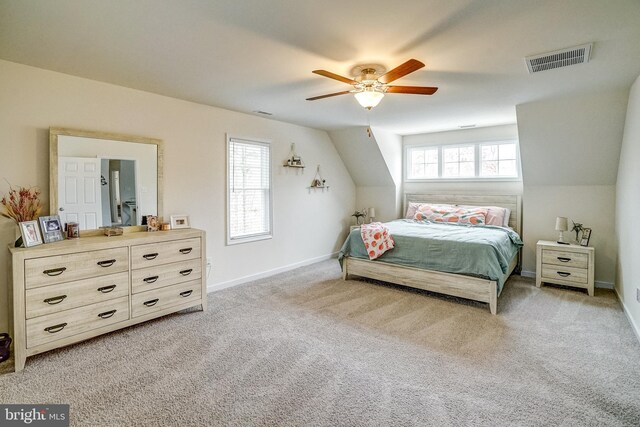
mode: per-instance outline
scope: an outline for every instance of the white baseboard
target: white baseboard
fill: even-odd
[[[317,257],[305,260],[270,270],[242,277],[228,281],[209,285],[207,287],[207,293],[218,291],[224,289],[271,276],[305,266],[336,257],[339,252],[335,252],[330,254]]]
[[[614,284],[610,282],[600,281],[595,281],[594,284],[595,288],[605,289],[609,289],[614,290]],[[528,271],[522,270],[521,272],[521,276],[531,278],[536,278],[536,272],[534,271]]]
[[[640,342],[640,329],[639,325],[635,322],[624,302],[618,293],[617,289],[614,288],[614,291],[619,301],[628,320],[639,342]]]

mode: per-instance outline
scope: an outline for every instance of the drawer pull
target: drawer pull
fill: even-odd
[[[157,253],[151,253],[149,254],[142,255],[144,256],[142,257],[148,260],[152,260],[158,257],[159,254]]]
[[[187,270],[183,270],[179,272],[181,275],[186,276],[192,273],[193,269],[185,269]]]
[[[116,259],[111,259],[110,260],[100,261],[96,264],[102,267],[109,267],[116,263]]]
[[[53,297],[45,299],[44,298],[44,302],[51,305],[55,305],[60,303],[65,299],[67,298],[67,295],[60,295],[62,296]]]
[[[561,257],[557,257],[558,260],[562,262],[567,262],[571,261],[571,258]]]
[[[66,321],[65,323],[60,324],[44,328],[44,331],[51,333],[56,333],[62,331],[67,325]]]
[[[180,293],[180,296],[185,297],[187,297],[191,295],[193,291],[194,290],[187,290],[189,291],[184,291]]]
[[[563,277],[567,277],[571,275],[572,274],[568,272],[564,272],[558,271],[557,274]]]
[[[143,303],[144,305],[148,307],[152,307],[152,306],[156,305],[159,300],[159,299],[155,298],[157,299],[150,300]]]
[[[116,285],[108,285],[110,286],[106,286],[98,288],[97,290],[102,293],[108,293],[112,291],[116,288]]]
[[[153,283],[157,281],[159,277],[159,276],[155,275],[157,276],[153,276],[149,277],[143,279],[144,282],[149,283]]]
[[[117,310],[115,309],[113,310],[112,310],[98,314],[98,318],[99,317],[103,319],[106,319],[111,317],[115,314]]]
[[[43,273],[49,276],[58,276],[62,274],[68,268],[64,267],[61,267],[59,268],[44,270]]]
[[[192,252],[192,248],[190,247],[188,248],[184,248],[179,250],[180,253],[185,254],[190,254],[188,253]]]

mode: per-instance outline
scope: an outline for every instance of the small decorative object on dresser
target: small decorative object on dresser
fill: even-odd
[[[154,215],[148,215],[146,216],[147,224],[147,231],[151,232],[155,231],[158,231],[159,227],[159,224],[158,217]]]
[[[44,243],[49,243],[64,240],[64,236],[60,219],[59,215],[54,215],[52,216],[43,216],[39,218],[39,220],[43,235]]]
[[[117,227],[113,226],[115,227],[105,227],[104,230],[104,235],[108,237],[115,236],[119,236],[123,235],[124,231],[122,227]]]
[[[556,242],[540,240],[537,244],[537,253],[536,286],[540,287],[543,282],[582,288],[587,289],[589,295],[594,296],[594,268],[595,248],[579,246],[574,244],[560,244]]]
[[[30,247],[42,244],[43,242],[38,225],[38,221],[34,220],[32,221],[24,221],[19,224],[22,237],[23,243],[25,247]]]
[[[27,221],[32,221],[38,218],[42,208],[39,198],[40,190],[36,188],[19,187],[18,189],[14,189],[10,184],[10,190],[8,195],[3,196],[0,202],[6,210],[0,214],[3,216],[14,220],[16,224]],[[14,247],[23,247],[23,237],[19,237],[16,241]]]
[[[179,229],[190,228],[190,223],[189,216],[187,215],[182,214],[180,215],[172,215],[170,216],[171,224],[171,229]]]
[[[580,245],[583,246],[588,246],[591,234],[591,228],[583,228],[582,231],[582,236],[580,241]]]
[[[67,236],[68,239],[76,239],[80,237],[80,228],[79,223],[74,222],[70,222],[66,224]]]
[[[565,217],[557,217],[556,220],[555,230],[559,232],[559,236],[557,242],[557,243],[562,244],[569,244],[565,242],[564,241],[563,232],[568,230],[568,219]]]

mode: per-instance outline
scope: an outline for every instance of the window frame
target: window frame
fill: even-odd
[[[265,240],[273,239],[273,165],[272,146],[271,141],[254,138],[250,138],[227,135],[226,148],[226,242],[227,246]],[[241,237],[231,237],[231,182],[232,174],[230,157],[232,141],[236,141],[259,146],[267,147],[269,156],[268,163],[268,175],[269,179],[268,198],[269,207],[267,211],[268,215],[268,231],[263,233],[249,235]]]
[[[424,144],[416,143],[404,146],[404,158],[403,163],[404,169],[404,181],[409,183],[432,182],[522,182],[522,176],[519,144],[517,139],[501,139],[497,140],[492,140],[474,141],[438,144]],[[489,145],[501,145],[504,144],[515,144],[516,152],[516,176],[481,176],[481,152],[482,146]],[[444,177],[444,159],[443,154],[444,148],[466,147],[474,145],[474,166],[475,176],[471,177]],[[410,177],[411,165],[411,158],[410,154],[412,149],[438,149],[438,178],[414,178]]]

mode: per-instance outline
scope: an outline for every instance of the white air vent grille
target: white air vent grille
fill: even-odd
[[[526,57],[525,59],[529,73],[534,73],[552,69],[574,65],[589,62],[592,44],[586,44],[584,45],[568,48],[557,51]]]

